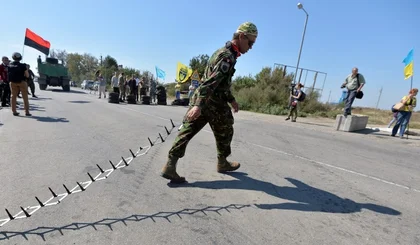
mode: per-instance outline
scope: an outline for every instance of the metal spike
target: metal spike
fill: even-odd
[[[42,207],[46,206],[38,199],[39,198],[35,196],[36,199],[41,207]]]
[[[54,197],[57,197],[57,194],[49,187],[48,187]]]
[[[104,171],[97,163],[96,165],[99,169],[101,173],[104,173]]]
[[[9,209],[5,209],[10,219],[10,220],[14,220],[15,218],[14,219],[13,215],[11,215],[11,213],[7,210]]]
[[[125,161],[124,157],[122,157],[122,160],[127,167],[128,165],[128,164],[126,160]]]
[[[113,164],[111,160],[109,160],[109,161],[112,166],[114,170],[117,169],[114,164]]]
[[[63,184],[63,186],[65,189],[67,193],[67,194],[71,194],[70,190],[64,185],[66,184]]]
[[[171,118],[170,120],[173,128],[175,128],[175,126]]]
[[[89,172],[87,173],[90,178],[92,182],[95,182],[95,179],[91,176]]]
[[[149,137],[148,138],[149,142],[152,147],[153,145],[153,144]]]
[[[167,135],[170,135],[170,133],[166,126],[164,126],[164,127],[166,131]]]
[[[20,207],[22,211],[23,211],[26,216],[26,217],[30,217],[30,214],[22,207]]]
[[[165,141],[160,133],[159,132],[159,136],[163,144],[164,141],[165,143]]]
[[[133,158],[137,157],[136,156],[131,149],[129,149],[130,153],[131,153]]]
[[[78,181],[77,183],[79,187],[82,191],[85,191],[85,189]]]

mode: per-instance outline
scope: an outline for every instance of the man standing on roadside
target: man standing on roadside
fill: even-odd
[[[10,98],[11,94],[9,81],[8,78],[8,66],[10,62],[8,58],[9,57],[3,56],[2,58],[2,62],[0,65],[0,92],[1,106],[4,107],[10,105]]]
[[[28,74],[29,72],[28,85],[29,89],[30,87],[31,93],[33,98],[38,98],[35,94],[35,85],[34,83],[35,75],[31,69],[30,70],[30,66],[31,65],[27,64]],[[28,93],[29,95],[29,92]]]
[[[117,73],[118,72],[114,72],[114,73],[111,79],[111,85],[113,89],[114,94],[115,93],[119,93],[119,87]]]
[[[345,104],[344,111],[344,116],[351,115],[351,108],[354,101],[356,97],[357,93],[359,93],[365,84],[365,79],[363,75],[359,73],[358,74],[358,69],[359,68],[355,67],[352,70],[352,74],[348,75],[341,87],[342,88],[347,88],[348,91],[346,99],[344,100]]]
[[[11,103],[12,111],[14,116],[18,116],[20,114],[16,110],[16,98],[21,91],[24,103],[25,115],[28,116],[32,116],[29,111],[28,88],[26,80],[29,78],[29,73],[26,64],[20,63],[22,57],[20,53],[16,52],[12,56],[13,62],[9,64],[8,69],[8,77],[10,82],[11,94],[12,92]]]
[[[217,172],[222,173],[237,170],[241,165],[236,162],[230,162],[226,159],[231,153],[231,141],[234,133],[233,129],[234,119],[228,103],[232,106],[235,113],[240,109],[230,89],[232,80],[235,70],[235,65],[238,57],[242,54],[244,54],[253,47],[258,35],[257,27],[253,23],[247,22],[240,25],[233,35],[233,39],[229,41],[221,48],[216,51],[210,58],[206,68],[202,84],[196,90],[190,102],[190,106],[184,118],[182,127],[169,152],[167,162],[161,171],[161,176],[169,180],[173,183],[181,183],[186,182],[185,178],[178,175],[176,171],[176,166],[178,159],[183,157],[188,143],[208,122],[214,134],[216,141],[218,161],[217,166]]]

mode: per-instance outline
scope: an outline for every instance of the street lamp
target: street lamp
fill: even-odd
[[[303,46],[305,34],[306,33],[306,29],[309,15],[308,15],[307,11],[303,8],[303,4],[302,3],[298,3],[297,5],[298,9],[302,9],[305,13],[306,14],[306,18],[305,22],[304,29],[301,42],[298,58],[296,69],[295,76],[295,84],[297,83],[296,79],[297,77],[298,69],[300,61],[301,54]]]

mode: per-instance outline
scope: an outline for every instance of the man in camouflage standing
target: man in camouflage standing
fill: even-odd
[[[241,24],[233,35],[233,39],[225,44],[225,46],[217,50],[210,58],[204,73],[203,82],[196,90],[190,101],[190,106],[184,117],[182,127],[171,148],[168,155],[168,160],[162,170],[161,176],[169,180],[173,183],[181,183],[186,182],[185,178],[178,175],[176,171],[176,166],[178,159],[183,157],[188,143],[208,122],[214,134],[216,141],[218,159],[217,170],[219,173],[223,173],[237,170],[241,165],[236,162],[230,162],[226,159],[231,153],[231,149],[230,145],[232,140],[234,119],[228,103],[230,103],[235,113],[240,109],[235,99],[230,90],[232,78],[234,74],[236,61],[239,56],[246,53],[250,49],[252,49],[258,35],[257,27],[252,23],[246,22]]]

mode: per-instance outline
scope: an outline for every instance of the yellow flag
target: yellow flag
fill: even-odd
[[[185,65],[180,62],[178,62],[177,65],[176,79],[178,82],[179,83],[183,83],[187,81],[190,76],[191,76],[193,71]]]
[[[405,80],[409,78],[413,75],[413,62],[409,63],[406,67],[405,65],[404,71],[404,74]]]

